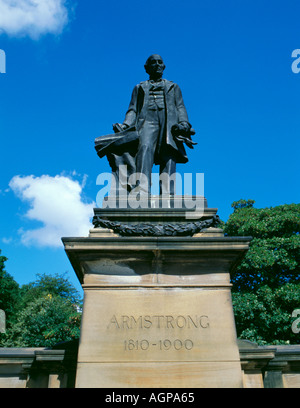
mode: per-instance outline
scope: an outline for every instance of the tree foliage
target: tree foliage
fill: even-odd
[[[19,285],[18,284],[9,273],[6,272],[5,267],[5,262],[7,261],[7,257],[1,256],[1,249],[0,251],[0,309],[4,310],[6,317],[6,323],[8,327],[12,324],[16,315],[17,305],[20,299]]]
[[[80,315],[74,306],[70,301],[57,296],[53,296],[49,294],[46,296],[42,296],[30,302],[24,310],[20,311],[15,325],[10,330],[8,339],[6,341],[6,346],[23,347],[50,347],[60,342],[67,341],[79,338],[80,328]]]
[[[241,200],[233,203],[234,211],[230,216],[228,221],[226,224],[226,233],[231,236],[251,236],[262,239],[277,237],[285,238],[297,234],[299,235],[300,229],[300,204],[287,204],[269,208],[259,209],[253,207],[254,200]],[[240,201],[242,201],[244,205],[239,205]]]
[[[24,304],[24,306],[37,298],[49,295],[50,294],[53,296],[58,296],[64,299],[69,300],[75,304],[80,302],[80,296],[78,292],[68,280],[65,273],[61,275],[57,274],[53,275],[41,274],[37,274],[37,279],[33,282],[31,282],[22,286],[20,291],[21,295],[21,308]]]
[[[239,337],[245,339],[255,342],[261,345],[268,344],[300,344],[299,333],[294,333],[292,329],[292,325],[295,318],[292,317],[293,310],[299,309],[300,303],[300,285],[291,284],[289,283],[273,290],[266,285],[258,289],[255,293],[251,292],[239,292],[233,293],[233,304],[235,316],[237,332]]]
[[[253,236],[249,250],[231,277],[233,285],[233,303],[238,336],[262,344],[293,343],[300,344],[300,335],[293,332],[291,328],[293,320],[292,315],[293,311],[300,308],[300,204],[292,204],[260,209],[254,208],[254,200],[240,200],[232,204],[234,211],[230,216],[223,231],[230,236]]]
[[[79,294],[64,275],[56,275],[52,276],[44,274],[38,274],[36,280],[19,288],[18,299],[15,309],[14,322],[7,330],[5,334],[0,335],[0,345],[8,347],[50,347],[62,341],[67,341],[79,338],[81,316],[80,309],[82,301]]]
[[[235,210],[230,216],[225,226],[224,232],[230,236],[252,236],[253,238],[250,244],[250,249],[241,263],[232,276],[232,281],[234,285],[234,289],[243,291],[256,290],[262,285],[267,285],[272,288],[276,288],[285,283],[300,283],[300,204],[293,204],[261,209],[257,209],[250,206],[239,207],[236,201],[235,206]]]

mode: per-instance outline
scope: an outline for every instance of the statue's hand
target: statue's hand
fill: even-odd
[[[192,141],[191,136],[195,134],[194,128],[193,130],[188,122],[181,122],[181,123],[173,125],[171,130],[175,140],[179,142],[185,143],[189,148],[193,149],[193,145],[196,145],[197,143]]]
[[[172,126],[172,132],[175,136],[179,135],[186,134],[189,132],[190,128],[191,127],[189,123],[185,122],[181,122]]]
[[[127,129],[128,127],[128,125],[126,124],[115,123],[114,125],[113,123],[113,129],[115,132],[116,133],[120,132]]]
[[[189,123],[185,122],[181,122],[176,126],[178,126],[178,130],[180,131],[187,132],[189,131],[191,127]]]

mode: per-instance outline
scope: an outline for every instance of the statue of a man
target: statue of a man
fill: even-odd
[[[160,55],[154,54],[147,59],[145,66],[145,70],[149,76],[149,80],[136,85],[133,91],[129,107],[122,125],[121,126],[123,130],[135,126],[139,136],[139,142],[136,157],[136,172],[144,174],[149,181],[147,194],[150,192],[150,184],[152,168],[154,163],[160,165],[160,174],[166,173],[169,177],[176,172],[176,163],[184,163],[188,161],[185,150],[183,145],[183,141],[187,142],[191,148],[193,143],[190,139],[190,135],[194,133],[191,129],[187,113],[179,86],[175,83],[162,78],[165,67],[165,65]],[[166,187],[165,193],[174,194],[174,183]],[[143,185],[141,185],[141,190],[143,190]]]
[[[183,142],[192,149],[194,144],[190,137],[195,133],[190,124],[179,86],[175,83],[162,78],[165,66],[161,56],[154,54],[149,57],[144,65],[150,79],[135,86],[123,124],[115,123],[113,128],[116,133],[120,132],[121,138],[109,145],[106,140],[110,141],[114,138],[105,139],[104,137],[96,139],[98,144],[96,148],[99,156],[106,154],[109,160],[114,173],[118,175],[120,164],[126,164],[130,169],[130,174],[135,173],[144,175],[144,179],[138,180],[136,184],[127,187],[128,191],[134,188],[149,195],[151,186],[151,176],[153,164],[160,165],[160,175],[166,175],[166,178],[160,176],[160,193],[174,195],[175,191],[174,182],[168,182],[176,171],[176,163],[184,163],[188,161]],[[115,153],[117,145],[119,150],[121,143],[124,151]],[[126,150],[126,140],[132,140],[127,145],[129,150]],[[136,135],[136,145],[132,141],[135,137],[131,135]],[[147,180],[143,184],[142,180]]]

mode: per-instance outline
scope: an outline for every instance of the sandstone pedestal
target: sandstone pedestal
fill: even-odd
[[[63,238],[65,249],[84,290],[84,305],[78,359],[76,387],[145,387],[242,387],[242,376],[231,298],[230,271],[247,250],[250,238],[224,237],[221,230],[207,227],[191,236],[120,236],[114,230],[95,228],[87,238]],[[205,208],[205,213],[210,215],[217,210]],[[135,216],[133,211],[125,219]]]

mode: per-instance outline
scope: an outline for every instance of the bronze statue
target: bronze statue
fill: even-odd
[[[170,178],[176,171],[176,163],[186,163],[188,160],[183,143],[192,149],[194,144],[190,137],[195,133],[190,124],[179,86],[175,83],[162,78],[165,67],[163,60],[159,55],[153,54],[146,60],[145,69],[149,76],[149,80],[140,83],[134,88],[128,110],[123,123],[114,123],[113,128],[116,135],[101,136],[95,140],[95,147],[100,157],[107,156],[113,173],[119,180],[123,178],[120,173],[126,164],[127,180],[124,187],[129,191],[135,189],[142,193],[149,194],[151,186],[151,175],[153,164],[160,165],[160,175],[167,174]],[[174,183],[160,184],[161,192],[174,196]],[[133,183],[128,183],[128,178],[135,173],[144,175],[144,178],[139,178]]]

